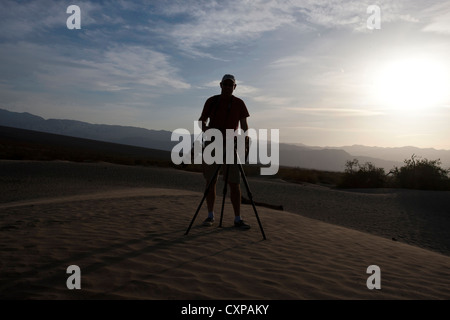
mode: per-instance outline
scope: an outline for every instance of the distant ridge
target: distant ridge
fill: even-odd
[[[360,145],[354,145],[350,146],[344,146],[338,148],[355,155],[361,155],[373,157],[377,157],[382,158],[388,160],[405,159],[409,159],[414,154],[421,157],[427,158],[430,160],[441,159],[444,164],[450,167],[450,150],[437,149],[431,148],[420,148],[412,146],[394,147],[372,147]]]
[[[124,164],[134,164],[139,163],[146,164],[169,163],[171,162],[170,152],[166,151],[99,141],[36,131],[10,127],[0,126],[0,159],[25,160],[56,160],[79,161],[106,161]]]
[[[313,147],[302,144],[290,144],[280,143],[280,165],[285,166],[328,171],[343,171],[347,160],[358,159],[360,163],[371,162],[376,166],[384,169],[387,173],[395,166],[402,167],[404,159],[409,159],[413,154],[431,160],[441,159],[443,167],[450,167],[450,150],[423,149],[412,147],[392,148],[370,147],[357,145],[341,147]],[[163,130],[152,130],[136,127],[115,125],[93,124],[73,120],[47,119],[28,113],[18,113],[0,109],[0,126],[17,128],[93,140],[166,151],[171,151],[178,141],[171,141],[172,132]]]
[[[170,151],[176,143],[170,140],[171,132],[160,130],[150,130],[142,128],[127,126],[95,124],[72,120],[50,119],[46,120],[38,116],[27,113],[18,113],[0,109],[0,125],[11,127],[50,133],[95,140],[136,146],[155,149]]]

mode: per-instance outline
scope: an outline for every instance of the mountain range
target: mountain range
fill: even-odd
[[[396,166],[401,167],[405,159],[409,159],[413,155],[431,160],[440,159],[444,168],[450,167],[450,150],[438,150],[430,148],[405,147],[395,148],[371,147],[359,145],[336,147],[314,147],[301,144],[292,144],[280,143],[280,165],[285,166],[330,171],[343,171],[347,160],[358,159],[360,163],[371,162],[377,167],[384,168],[387,173]],[[39,116],[28,113],[21,113],[0,109],[0,126],[10,127],[81,138],[147,148],[167,151],[171,151],[178,141],[171,141],[172,132],[164,130],[152,130],[129,126],[94,124],[74,120],[54,119],[45,119]]]

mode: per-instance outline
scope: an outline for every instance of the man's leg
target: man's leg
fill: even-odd
[[[238,165],[231,165],[230,168],[229,178],[230,196],[232,204],[234,211],[235,218],[234,225],[237,227],[245,229],[249,229],[251,227],[245,223],[241,218],[240,208],[241,206],[241,200],[240,177],[240,173]]]
[[[208,165],[204,164],[203,168],[203,172],[206,184],[204,189],[208,188],[209,183],[211,182],[210,188],[206,196],[207,207],[208,211],[208,217],[204,220],[203,225],[206,226],[212,226],[214,222],[214,210],[216,195],[216,190],[217,176],[213,179],[216,172],[219,166],[215,165]]]

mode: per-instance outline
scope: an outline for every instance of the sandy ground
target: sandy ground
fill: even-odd
[[[0,253],[0,298],[5,299],[267,299],[273,300],[326,299],[450,299],[450,247],[449,243],[450,193],[401,190],[386,190],[344,191],[309,185],[296,185],[279,181],[248,179],[256,201],[284,205],[284,212],[258,206],[257,211],[268,240],[263,240],[253,209],[248,205],[241,206],[244,218],[253,228],[245,232],[232,227],[233,214],[230,202],[226,200],[223,227],[200,227],[206,213],[206,203],[202,208],[189,234],[185,233],[203,196],[201,175],[172,169],[118,166],[104,163],[78,164],[63,162],[0,161]],[[65,270],[72,265],[80,266],[81,273],[81,290],[69,290],[65,284],[69,276]],[[369,290],[367,267],[377,265],[380,269],[381,289]],[[219,185],[217,205],[219,215],[222,191]]]

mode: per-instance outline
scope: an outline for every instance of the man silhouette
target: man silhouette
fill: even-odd
[[[233,95],[236,85],[236,81],[234,76],[230,74],[225,74],[220,83],[221,95],[211,97],[206,100],[202,113],[199,120],[202,124],[202,131],[204,132],[210,128],[219,129],[225,138],[227,129],[237,130],[240,126],[245,133],[248,129],[247,118],[249,115],[247,108],[243,100]],[[238,164],[232,164],[228,165],[224,165],[224,169],[222,174],[225,178],[227,169],[229,167],[228,182],[230,189],[230,195],[235,217],[234,226],[239,228],[248,229],[251,227],[242,220],[240,212],[241,199],[240,180],[240,173]],[[204,226],[211,226],[215,223],[214,214],[214,208],[216,196],[216,191],[217,175],[216,179],[212,182],[209,192],[206,197],[208,216],[203,223]],[[206,186],[211,181],[217,169],[218,164],[214,164],[208,165],[203,162],[203,174],[206,180]],[[207,124],[208,118],[210,123]]]

